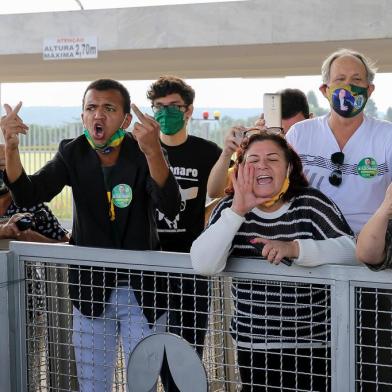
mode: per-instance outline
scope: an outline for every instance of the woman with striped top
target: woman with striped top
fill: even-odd
[[[336,205],[319,191],[310,187],[303,173],[300,158],[281,136],[259,131],[244,140],[238,152],[231,185],[226,191],[227,195],[214,209],[207,228],[193,244],[191,251],[192,265],[198,274],[211,275],[221,272],[225,267],[228,256],[247,257],[262,257],[275,264],[291,261],[300,266],[314,266],[327,263],[344,264],[355,264],[355,245],[350,228]],[[242,391],[270,391],[299,390],[326,391],[330,389],[328,340],[329,342],[329,293],[326,285],[285,282],[258,281],[235,279],[232,288],[235,310],[231,326],[232,335],[238,347],[238,360],[243,387]],[[255,248],[262,244],[261,251]]]

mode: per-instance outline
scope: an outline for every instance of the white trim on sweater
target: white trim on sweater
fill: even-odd
[[[193,267],[197,274],[206,275],[214,275],[224,270],[231,247],[232,241],[235,235],[246,218],[236,214],[231,208],[227,208],[222,211],[221,216],[214,224],[209,226],[193,243],[190,252]],[[295,264],[305,267],[310,267],[327,264],[341,264],[354,265],[358,263],[355,254],[355,240],[347,235],[335,238],[330,238],[323,240],[303,239],[295,240],[299,246],[299,257],[294,260]],[[262,212],[263,219],[276,218],[287,212],[289,203],[287,203],[278,210],[272,213],[268,213]],[[261,216],[259,212],[253,211]]]

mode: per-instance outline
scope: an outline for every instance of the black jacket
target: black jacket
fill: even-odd
[[[6,180],[16,204],[27,206],[41,202],[48,202],[67,185],[72,188],[74,202],[73,225],[70,243],[81,246],[138,250],[159,250],[159,243],[154,216],[155,206],[173,219],[179,211],[181,199],[177,183],[171,172],[163,188],[159,187],[150,176],[146,158],[131,135],[127,134],[122,143],[118,161],[112,172],[111,179],[112,184],[127,184],[132,188],[133,197],[129,206],[125,208],[115,208],[118,231],[116,238],[113,237],[109,214],[109,207],[101,165],[97,154],[90,146],[84,136],[61,141],[58,151],[53,159],[35,174],[28,176],[24,173],[12,185]],[[102,314],[105,302],[115,284],[115,274],[106,269],[104,274],[99,268],[81,267],[72,266],[69,274],[70,294],[74,304],[84,315],[97,317]],[[140,304],[143,295],[143,310],[148,320],[153,323],[154,307],[159,305],[154,302],[154,278],[132,272],[131,283]],[[143,293],[139,291],[143,286]]]

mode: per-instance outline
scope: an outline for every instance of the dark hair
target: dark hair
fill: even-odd
[[[291,167],[291,171],[289,176],[290,184],[287,191],[282,198],[283,201],[288,201],[294,197],[303,193],[304,188],[308,187],[309,184],[303,172],[303,168],[301,160],[299,156],[287,142],[284,138],[278,135],[269,134],[262,131],[258,134],[255,134],[244,140],[237,151],[237,158],[234,167],[234,174],[237,178],[238,167],[244,160],[246,153],[252,144],[268,140],[273,142],[280,147],[284,154],[286,161]],[[234,195],[234,190],[231,180],[228,187],[224,192],[229,195]]]
[[[130,109],[131,103],[130,95],[126,87],[117,81],[110,79],[98,79],[98,80],[91,82],[86,89],[84,93],[82,102],[82,106],[84,109],[84,103],[86,94],[90,90],[104,91],[111,90],[115,90],[119,92],[123,98],[123,107],[124,113],[130,113]]]
[[[166,76],[162,76],[156,81],[152,84],[147,92],[147,98],[152,102],[156,99],[164,97],[171,94],[179,94],[184,101],[185,105],[192,105],[195,97],[195,93],[194,89],[190,86],[183,80],[174,76],[168,75]]]
[[[309,117],[309,106],[306,95],[302,91],[298,89],[292,89],[288,88],[277,92],[281,95],[282,103],[282,119],[288,119],[298,114],[298,113],[302,113],[307,120]]]

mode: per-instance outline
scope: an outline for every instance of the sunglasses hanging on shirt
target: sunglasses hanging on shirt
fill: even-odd
[[[330,184],[337,187],[341,185],[342,181],[342,172],[340,168],[344,161],[344,153],[340,151],[333,153],[330,158],[332,163],[333,164],[337,166],[337,168],[332,171],[329,177],[329,180]]]

